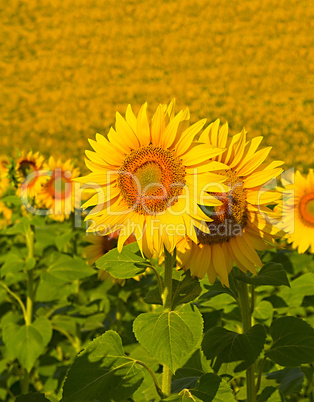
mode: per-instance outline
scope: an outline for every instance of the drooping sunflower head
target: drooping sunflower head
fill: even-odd
[[[98,133],[95,141],[89,140],[95,152],[86,151],[88,158],[85,162],[92,173],[78,180],[85,185],[98,186],[98,191],[83,207],[96,206],[89,214],[88,219],[93,220],[92,231],[101,231],[104,235],[123,227],[123,234],[119,236],[118,247],[120,251],[125,240],[134,232],[141,249],[148,256],[161,252],[164,246],[171,252],[180,238],[188,233],[196,242],[196,233],[194,227],[208,231],[202,220],[209,219],[197,205],[221,205],[220,201],[212,195],[208,195],[208,191],[224,190],[225,176],[211,172],[226,167],[223,163],[211,163],[209,159],[222,153],[224,149],[196,141],[195,136],[203,129],[206,119],[190,125],[189,109],[174,114],[174,100],[168,105],[159,105],[150,123],[147,114],[147,104],[143,105],[136,117],[129,105],[127,109],[125,119],[117,112],[115,129],[111,128],[106,138]]]
[[[68,218],[75,208],[80,208],[80,203],[79,194],[75,192],[73,179],[77,178],[80,172],[79,169],[74,167],[74,164],[70,159],[63,163],[60,159],[56,160],[51,156],[48,161],[44,166],[45,174],[40,176],[40,183],[41,189],[38,198],[39,199],[40,207],[48,210],[48,214],[53,220],[62,221]]]
[[[228,191],[222,193],[216,192],[210,193],[221,201],[221,205],[215,207],[210,216],[212,220],[206,224],[210,232],[197,231],[198,244],[194,244],[189,238],[182,239],[178,247],[178,257],[181,264],[186,269],[190,268],[192,275],[202,277],[207,274],[211,283],[215,281],[217,275],[222,283],[228,287],[228,276],[234,263],[244,272],[248,270],[255,274],[256,268],[263,266],[256,251],[276,246],[275,239],[282,235],[281,231],[273,225],[278,215],[269,206],[274,205],[279,201],[281,194],[276,188],[276,180],[272,186],[275,190],[270,189],[270,183],[283,171],[279,166],[284,162],[264,162],[271,148],[257,149],[263,137],[257,137],[247,142],[245,130],[238,134],[228,139],[228,125],[226,124],[219,128],[219,119],[209,126],[200,136],[200,140],[207,144],[227,148],[224,152],[214,158],[215,162],[224,164],[229,168],[217,172],[225,177]]]
[[[302,175],[298,170],[292,177],[291,182],[282,180],[285,185],[283,192],[283,200],[278,209],[281,214],[281,221],[279,226],[287,233],[286,237],[289,243],[291,243],[293,248],[298,250],[299,253],[304,253],[309,249],[314,254],[314,172],[311,168],[306,176]]]

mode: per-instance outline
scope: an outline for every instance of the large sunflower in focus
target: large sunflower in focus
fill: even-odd
[[[78,177],[80,173],[79,169],[74,167],[74,164],[70,159],[63,163],[60,159],[56,160],[51,156],[48,161],[44,166],[45,171],[45,175],[42,175],[40,179],[41,189],[38,196],[39,202],[39,206],[48,210],[48,215],[53,219],[57,221],[63,221],[69,217],[74,210],[80,208],[80,194],[75,191],[75,184],[72,180]]]
[[[292,248],[298,248],[298,253],[303,253],[310,248],[311,253],[314,253],[314,174],[313,169],[310,169],[308,174],[305,178],[298,170],[295,174],[292,184],[286,184],[284,191],[284,198],[286,198],[278,209],[282,212],[281,226],[284,231],[287,232],[286,238],[287,236],[288,243],[292,243]]]
[[[164,245],[171,253],[180,237],[194,232],[194,226],[201,230],[208,231],[202,221],[208,218],[197,205],[220,205],[220,201],[204,192],[225,188],[221,183],[225,180],[224,176],[207,172],[223,168],[224,164],[209,162],[209,158],[219,155],[224,151],[219,147],[194,141],[194,137],[203,129],[206,119],[189,126],[189,109],[174,114],[174,100],[168,105],[159,105],[150,124],[147,115],[147,104],[142,105],[137,118],[129,105],[127,109],[125,119],[117,112],[115,130],[111,128],[106,138],[98,133],[95,141],[89,140],[95,152],[86,151],[88,158],[86,165],[93,172],[77,181],[92,186],[98,185],[98,191],[83,207],[97,206],[89,213],[87,219],[91,221],[89,231],[97,231],[105,235],[119,229],[118,251],[122,249],[124,243],[133,232],[140,248],[148,258],[155,253],[161,253]]]
[[[244,272],[249,271],[256,275],[256,267],[261,267],[262,263],[256,251],[274,247],[276,235],[278,237],[280,231],[269,222],[277,215],[267,206],[276,203],[280,198],[280,192],[274,191],[266,191],[263,186],[282,172],[280,166],[283,162],[264,163],[271,147],[257,150],[263,137],[257,137],[247,142],[245,129],[228,140],[228,125],[224,125],[219,129],[219,119],[209,126],[200,136],[199,140],[214,147],[227,148],[223,153],[213,159],[217,162],[223,163],[229,167],[218,172],[226,179],[226,183],[229,187],[229,191],[222,193],[213,193],[223,204],[216,207],[211,215],[212,221],[207,224],[210,234],[197,229],[197,244],[187,237],[181,240],[177,247],[178,260],[185,269],[190,269],[191,275],[203,278],[207,273],[210,283],[214,283],[217,275],[223,285],[229,286],[228,275],[232,269],[234,263]]]

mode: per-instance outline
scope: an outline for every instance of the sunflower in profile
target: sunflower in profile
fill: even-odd
[[[37,191],[38,181],[40,177],[40,172],[42,168],[43,170],[44,157],[37,152],[37,153],[30,152],[22,152],[21,156],[17,159],[15,165],[14,180],[18,185],[18,196],[22,192],[32,199],[36,197]]]
[[[304,253],[310,248],[311,253],[314,253],[314,172],[311,168],[305,178],[298,170],[294,175],[291,185],[287,182],[283,191],[284,193],[284,200],[278,209],[282,215],[280,227],[288,234],[286,236],[288,243],[291,243],[293,248],[297,248],[299,253]]]
[[[256,267],[261,267],[262,263],[256,251],[270,248],[276,245],[275,239],[280,235],[280,231],[271,223],[277,216],[268,206],[274,204],[280,199],[281,195],[279,191],[267,190],[264,186],[283,171],[279,166],[284,162],[278,162],[263,163],[270,152],[271,147],[257,150],[263,137],[257,137],[248,142],[246,138],[246,132],[243,128],[241,133],[235,135],[228,140],[228,123],[219,128],[220,121],[216,119],[201,135],[199,140],[214,147],[227,148],[223,153],[213,159],[217,162],[223,163],[228,167],[219,172],[226,180],[229,190],[223,193],[211,193],[221,201],[221,205],[215,207],[211,215],[212,221],[207,223],[210,233],[205,233],[197,228],[197,242],[193,242],[190,238],[186,237],[181,240],[177,246],[177,254],[179,262],[182,267],[191,271],[191,275],[203,278],[207,273],[210,283],[214,283],[217,275],[223,285],[229,286],[228,275],[231,271],[234,263],[244,272],[249,271],[256,275]]]
[[[100,235],[97,233],[89,234],[85,236],[85,240],[90,244],[84,248],[84,256],[87,260],[89,265],[91,265],[109,251],[117,246],[117,242],[119,234],[119,232],[114,232],[109,235],[105,236]],[[124,284],[125,280],[116,279],[110,275],[110,273],[102,269],[99,269],[98,274],[98,279],[104,281],[110,278],[113,283],[117,283]],[[137,240],[132,235],[127,239],[125,244],[129,244]],[[133,278],[138,280],[139,276]]]
[[[190,117],[188,109],[174,114],[174,100],[168,105],[159,105],[150,124],[147,114],[147,103],[141,107],[136,118],[129,104],[127,108],[125,119],[117,112],[115,129],[111,128],[107,138],[97,133],[95,141],[89,140],[95,152],[85,151],[88,158],[86,165],[93,172],[77,180],[81,183],[92,186],[98,185],[98,191],[83,207],[95,206],[86,218],[92,222],[88,231],[99,231],[103,236],[119,229],[118,250],[121,251],[125,242],[133,232],[141,250],[149,258],[154,252],[161,253],[164,245],[171,253],[179,238],[190,232],[194,232],[194,226],[201,230],[208,231],[202,220],[209,218],[198,205],[221,205],[220,201],[215,197],[206,193],[206,191],[223,191],[225,177],[208,171],[224,168],[223,164],[210,162],[208,158],[218,156],[224,151],[219,147],[198,142],[193,139],[202,129],[206,121],[205,119],[189,126]]]
[[[74,167],[74,164],[70,159],[63,163],[61,159],[56,160],[51,156],[48,161],[44,166],[45,174],[41,176],[40,181],[41,188],[38,197],[40,207],[48,210],[48,215],[53,219],[57,221],[63,221],[69,217],[74,210],[80,208],[80,198],[74,188],[76,184],[72,181],[79,176],[80,170]]]

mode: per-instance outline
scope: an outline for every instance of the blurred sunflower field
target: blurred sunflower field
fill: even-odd
[[[310,1],[247,1],[136,1],[0,0],[1,29],[0,36],[0,111],[0,401],[9,402],[158,402],[246,402],[314,402],[314,113],[314,55],[313,48],[314,8]],[[189,209],[181,207],[186,199]]]

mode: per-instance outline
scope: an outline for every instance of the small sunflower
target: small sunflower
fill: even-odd
[[[228,275],[231,271],[234,263],[244,272],[249,271],[256,275],[256,266],[261,267],[262,263],[256,251],[274,247],[276,238],[281,232],[269,222],[277,215],[267,206],[277,202],[281,196],[280,191],[263,191],[264,185],[281,173],[282,169],[278,167],[284,162],[263,163],[270,152],[270,147],[256,151],[263,137],[257,137],[247,142],[245,130],[228,140],[228,126],[226,122],[219,130],[220,121],[216,119],[201,135],[199,140],[216,147],[227,148],[223,153],[213,159],[217,162],[224,163],[228,168],[219,172],[226,180],[225,184],[229,185],[229,191],[222,193],[213,193],[221,202],[221,206],[216,206],[211,216],[212,221],[207,223],[209,234],[197,229],[197,244],[187,237],[183,238],[177,246],[177,255],[181,266],[191,271],[191,275],[203,278],[207,273],[210,283],[214,283],[217,275],[223,285],[229,286]]]
[[[57,221],[63,221],[69,217],[74,210],[80,208],[80,199],[79,194],[75,192],[75,183],[72,181],[79,176],[80,172],[78,168],[75,168],[73,163],[70,159],[63,163],[61,159],[56,160],[51,156],[48,161],[44,166],[45,171],[45,175],[41,176],[40,185],[41,183],[41,189],[38,198],[40,207],[48,210],[48,215],[53,219]]]
[[[96,141],[90,140],[91,145],[96,152],[86,151],[87,158],[86,165],[93,172],[77,181],[89,185],[99,185],[99,190],[83,207],[95,206],[86,218],[92,222],[88,231],[100,231],[104,235],[119,229],[118,250],[121,251],[125,241],[133,232],[140,248],[149,258],[156,252],[160,254],[165,246],[171,253],[178,240],[188,232],[193,236],[194,226],[201,230],[207,230],[202,220],[209,218],[197,205],[221,205],[215,196],[208,195],[205,191],[219,189],[223,191],[224,187],[221,183],[225,180],[224,176],[208,172],[223,168],[223,163],[209,162],[209,158],[219,155],[224,151],[219,147],[194,141],[195,136],[203,129],[206,119],[189,126],[190,117],[188,109],[174,115],[174,100],[168,105],[159,105],[149,124],[147,113],[147,104],[143,104],[136,118],[129,104],[127,108],[125,119],[117,112],[115,130],[111,127],[107,138],[97,133]]]
[[[37,194],[38,181],[40,177],[40,172],[43,167],[44,157],[37,152],[37,153],[29,152],[22,152],[21,156],[16,160],[15,165],[14,179],[18,184],[18,194],[26,190],[29,198],[35,198]]]
[[[284,192],[286,199],[278,209],[282,212],[282,222],[280,226],[287,234],[286,236],[288,243],[291,243],[293,248],[297,248],[299,253],[304,253],[310,248],[311,253],[314,253],[314,172],[311,168],[305,178],[298,170],[293,177],[293,183],[285,185]]]

